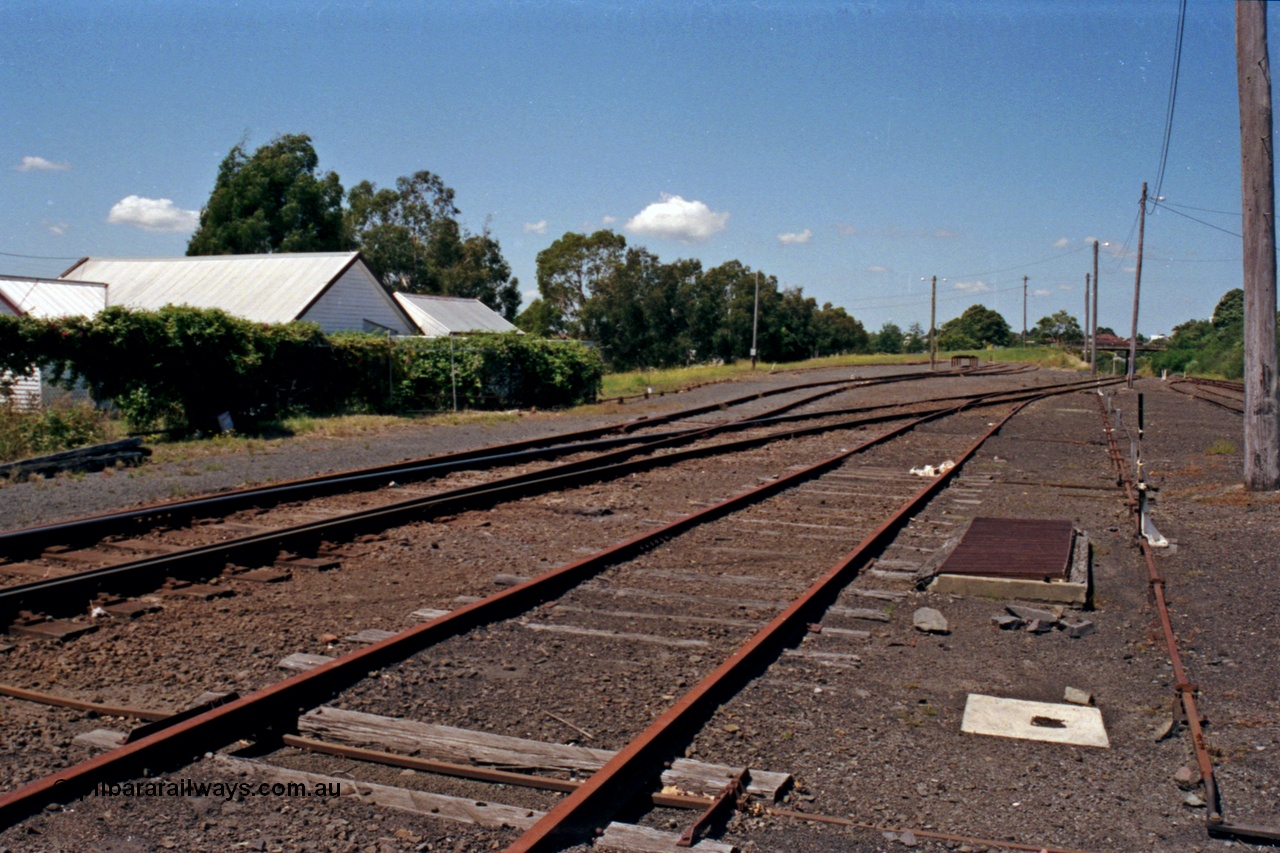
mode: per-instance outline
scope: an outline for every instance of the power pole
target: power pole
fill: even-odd
[[[1022,346],[1024,349],[1027,345],[1027,288],[1028,276],[1024,275],[1023,280],[1023,312],[1022,335]]]
[[[936,371],[936,356],[937,352],[936,341],[936,293],[937,275],[932,276],[931,293],[930,336],[930,367],[931,371]]]
[[[1088,359],[1090,335],[1089,334],[1090,310],[1090,293],[1091,277],[1089,273],[1086,273],[1086,285],[1084,294],[1085,298],[1084,321],[1084,332],[1083,355],[1086,361]]]
[[[1098,242],[1095,238],[1093,246],[1093,298],[1091,327],[1092,333],[1090,363],[1091,375],[1097,375],[1097,340],[1098,288]]]
[[[1236,4],[1236,39],[1241,138],[1243,234],[1244,342],[1244,484],[1249,491],[1280,490],[1280,425],[1276,416],[1280,408],[1277,398],[1277,286],[1272,135],[1273,123],[1266,20],[1267,4],[1258,0],[1242,0]]]
[[[756,274],[753,319],[753,327],[751,353],[752,370],[755,370],[757,365],[757,340],[759,309],[759,297],[760,275],[758,270]]]
[[[1147,183],[1143,182],[1140,206],[1137,258],[1136,263],[1133,308],[1129,355],[1126,378],[1126,388],[1132,388],[1134,379],[1135,369],[1141,273],[1142,269],[1145,220],[1145,209],[1147,201]]]

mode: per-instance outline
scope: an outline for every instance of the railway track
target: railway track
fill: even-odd
[[[613,441],[590,441],[585,451],[580,444],[557,444],[532,453],[567,453],[578,458],[532,469],[517,463],[515,473],[475,481],[471,472],[453,476],[441,486],[406,499],[398,482],[375,493],[361,492],[356,510],[328,507],[318,501],[286,506],[274,517],[264,512],[246,518],[242,513],[166,535],[129,538],[109,533],[122,528],[133,534],[143,517],[153,524],[175,511],[171,504],[154,511],[134,511],[1,534],[0,541],[11,559],[36,552],[38,558],[0,564],[0,574],[30,581],[0,588],[0,622],[18,620],[20,630],[66,639],[83,629],[82,623],[55,622],[53,617],[83,612],[85,600],[111,615],[130,617],[145,610],[145,605],[128,599],[166,583],[175,594],[215,596],[220,592],[205,585],[193,590],[185,584],[225,576],[245,575],[251,582],[278,582],[296,570],[325,570],[341,563],[337,548],[354,537],[376,535],[404,521],[428,519],[593,481],[624,476],[683,459],[725,453],[800,436],[869,425],[903,417],[902,405],[831,408],[794,412],[851,389],[842,385],[805,396],[751,417],[706,426],[658,433],[619,446]],[[924,414],[976,399],[970,393],[906,407]],[[481,467],[518,456],[523,463],[526,450],[478,456]],[[337,488],[330,481],[347,482],[354,478],[342,476],[325,480],[323,489]],[[62,543],[96,541],[96,547],[76,547]],[[726,435],[740,432],[748,434],[728,441]],[[413,469],[436,468],[435,462]],[[361,474],[362,486],[372,477]],[[385,484],[386,471],[376,474]],[[446,467],[462,464],[448,459]]]
[[[276,780],[320,780],[294,730],[333,732],[343,706],[383,735],[408,712],[416,723],[521,733],[526,741],[590,740],[592,750],[615,750],[583,784],[567,778],[562,760],[530,782],[573,792],[544,808],[517,807],[539,817],[521,823],[508,811],[488,810],[497,822],[530,827],[510,850],[559,849],[606,825],[618,806],[642,793],[717,710],[747,683],[765,681],[788,662],[843,669],[859,666],[858,646],[906,594],[907,579],[889,563],[869,575],[877,585],[841,593],[958,473],[958,467],[922,485],[907,469],[948,457],[960,462],[1026,403],[1094,386],[1085,383],[921,406],[914,415],[799,412],[773,416],[760,434],[648,458],[525,481],[503,502],[492,485],[461,495],[468,502],[445,505],[449,512],[487,514],[486,525],[522,532],[517,515],[531,500],[576,503],[579,524],[593,524],[614,483],[665,496],[642,506],[619,504],[636,514],[663,515],[676,506],[703,505],[659,524],[635,517],[642,531],[550,571],[494,575],[502,592],[419,612],[423,624],[403,632],[354,634],[362,647],[330,660],[304,659],[311,669],[188,718],[173,716],[109,753],[0,797],[0,815],[6,823],[103,780],[118,781],[147,768],[151,772],[244,738],[256,739],[258,753],[280,748],[283,762],[220,758],[237,772]],[[658,799],[659,808],[706,806],[722,784],[719,764],[691,797]],[[922,554],[953,534],[936,519],[908,536]],[[378,789],[376,794],[438,810],[451,800]],[[117,567],[85,573],[79,584],[101,584]],[[461,763],[422,758],[437,774]],[[824,630],[784,654],[819,620]],[[778,785],[756,788],[757,796],[778,796]],[[759,778],[777,780],[777,771],[756,767]],[[590,732],[581,720],[591,710]],[[313,709],[299,721],[298,708]]]
[[[38,554],[50,547],[83,547],[110,536],[135,535],[157,528],[184,528],[196,522],[228,518],[237,513],[255,514],[279,505],[385,489],[390,481],[399,486],[438,479],[458,471],[478,472],[524,466],[580,454],[597,454],[624,447],[666,442],[696,434],[707,435],[800,408],[842,391],[933,378],[975,375],[978,371],[932,373],[909,373],[869,379],[842,379],[796,384],[616,424],[351,471],[347,471],[228,492],[0,532],[0,554],[12,559]],[[764,400],[777,395],[789,395],[789,402],[764,408]],[[730,421],[705,421],[706,416],[740,413]],[[1020,371],[1012,369],[985,370],[982,375],[1002,375]],[[657,429],[678,423],[685,426],[663,432]]]
[[[1198,378],[1186,378],[1178,380],[1171,380],[1168,384],[1171,389],[1190,397],[1203,401],[1220,408],[1240,414],[1244,414],[1244,391],[1242,383]]]

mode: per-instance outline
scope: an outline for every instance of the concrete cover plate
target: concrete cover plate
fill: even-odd
[[[1100,711],[1096,708],[1003,698],[977,694],[969,694],[961,726],[961,732],[1083,746],[1110,747]]]

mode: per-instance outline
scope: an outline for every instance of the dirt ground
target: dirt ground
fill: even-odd
[[[913,591],[902,579],[864,571],[855,588],[907,592],[884,625],[824,620],[827,628],[871,628],[868,639],[838,647],[840,634],[815,635],[805,647],[859,657],[858,663],[829,667],[816,658],[788,660],[723,707],[687,752],[701,759],[791,772],[798,783],[783,806],[879,827],[872,831],[754,815],[734,818],[725,837],[745,851],[983,850],[985,843],[929,840],[927,832],[1101,851],[1262,850],[1207,838],[1200,788],[1175,776],[1196,763],[1186,732],[1157,741],[1173,709],[1172,677],[1147,596],[1145,572],[1106,453],[1095,394],[1076,394],[1038,404],[1013,419],[880,557],[885,567],[923,561],[944,528],[976,515],[1071,519],[1094,543],[1092,606],[1080,615],[1097,629],[1086,637],[1001,630],[991,623],[1008,601]],[[1146,400],[1145,466],[1156,495],[1153,520],[1174,546],[1157,552],[1189,678],[1199,686],[1226,819],[1233,823],[1280,827],[1280,648],[1276,494],[1247,494],[1241,487],[1241,418],[1146,380],[1115,397],[1131,429],[1139,391]],[[0,833],[0,851],[204,849],[481,850],[514,838],[344,801],[299,804],[247,800],[231,803],[91,802],[49,812]],[[960,734],[960,719],[969,693],[1060,703],[1066,686],[1089,691],[1111,738],[1106,750]],[[67,507],[108,507],[113,499],[98,483],[69,482],[0,489],[0,500],[19,495],[24,520],[56,516]],[[74,716],[73,726],[93,726],[83,715],[3,700],[8,750],[32,747],[70,763],[83,757],[47,739],[50,719]],[[912,629],[912,612],[921,605],[937,608],[948,620],[950,634],[928,636]],[[631,531],[593,519],[591,535],[575,534],[570,544],[594,548]],[[177,693],[193,692],[203,668],[217,666],[215,656],[168,681]],[[483,522],[462,517],[436,545],[456,547]],[[424,597],[408,591],[384,596],[397,611],[387,628]],[[93,666],[106,666],[116,649],[92,640]],[[486,572],[502,571],[511,553],[498,547],[486,561]],[[125,700],[129,695],[101,677],[98,689],[106,699]],[[688,817],[661,812],[643,818],[657,827]],[[341,467],[344,451],[328,446],[328,467]],[[582,707],[573,722],[590,729],[597,721]],[[195,765],[180,776],[217,775],[218,770]],[[477,436],[451,436],[446,446],[477,444]],[[555,797],[528,797],[528,808],[547,808]],[[412,455],[390,441],[381,457]],[[742,393],[742,387],[717,386],[703,395]],[[399,771],[384,771],[385,781],[396,785]],[[114,494],[125,505],[143,499]],[[58,498],[42,509],[41,494]],[[280,593],[257,591],[263,602]]]

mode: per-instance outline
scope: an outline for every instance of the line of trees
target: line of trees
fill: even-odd
[[[705,271],[698,260],[680,259],[667,263],[644,247],[628,246],[624,236],[607,229],[588,235],[569,231],[536,257],[539,295],[517,319],[517,325],[534,334],[595,340],[611,367],[620,370],[722,360],[727,362],[750,356],[757,285],[759,292],[758,358],[768,361],[789,361],[837,353],[870,352],[871,340],[860,321],[828,303],[820,307],[799,288],[781,288],[777,279],[734,260]]]
[[[1175,327],[1164,351],[1151,354],[1150,363],[1155,371],[1207,373],[1219,375],[1229,379],[1240,379],[1243,375],[1244,360],[1243,343],[1244,309],[1244,292],[1238,288],[1226,292],[1218,303],[1210,320],[1193,319]]]
[[[280,135],[250,153],[243,142],[233,147],[220,165],[212,192],[188,245],[188,255],[358,250],[387,290],[477,298],[532,334],[594,341],[613,370],[667,366],[750,357],[757,284],[759,289],[758,357],[767,361],[788,361],[840,353],[917,353],[926,350],[929,335],[916,322],[905,331],[891,322],[871,334],[841,307],[819,305],[799,287],[780,287],[777,279],[734,260],[705,271],[698,260],[678,259],[669,263],[611,230],[565,234],[537,255],[538,297],[521,313],[519,283],[487,227],[475,234],[462,226],[454,190],[426,169],[398,178],[393,189],[362,180],[346,191],[335,171],[322,172],[311,139],[305,134]],[[1015,337],[1000,313],[976,304],[938,329],[938,347],[950,351],[1009,345]],[[1078,321],[1064,310],[1040,319],[1031,334],[1036,342],[1078,343],[1083,337]]]
[[[395,188],[381,188],[366,179],[345,192],[337,172],[320,172],[318,157],[307,134],[281,135],[248,154],[243,143],[235,145],[220,165],[213,190],[187,247],[187,255],[346,251],[359,250],[386,289],[406,292],[477,298],[509,319],[514,318],[521,303],[519,284],[488,228],[472,234],[459,221],[454,191],[428,170],[397,178]]]

